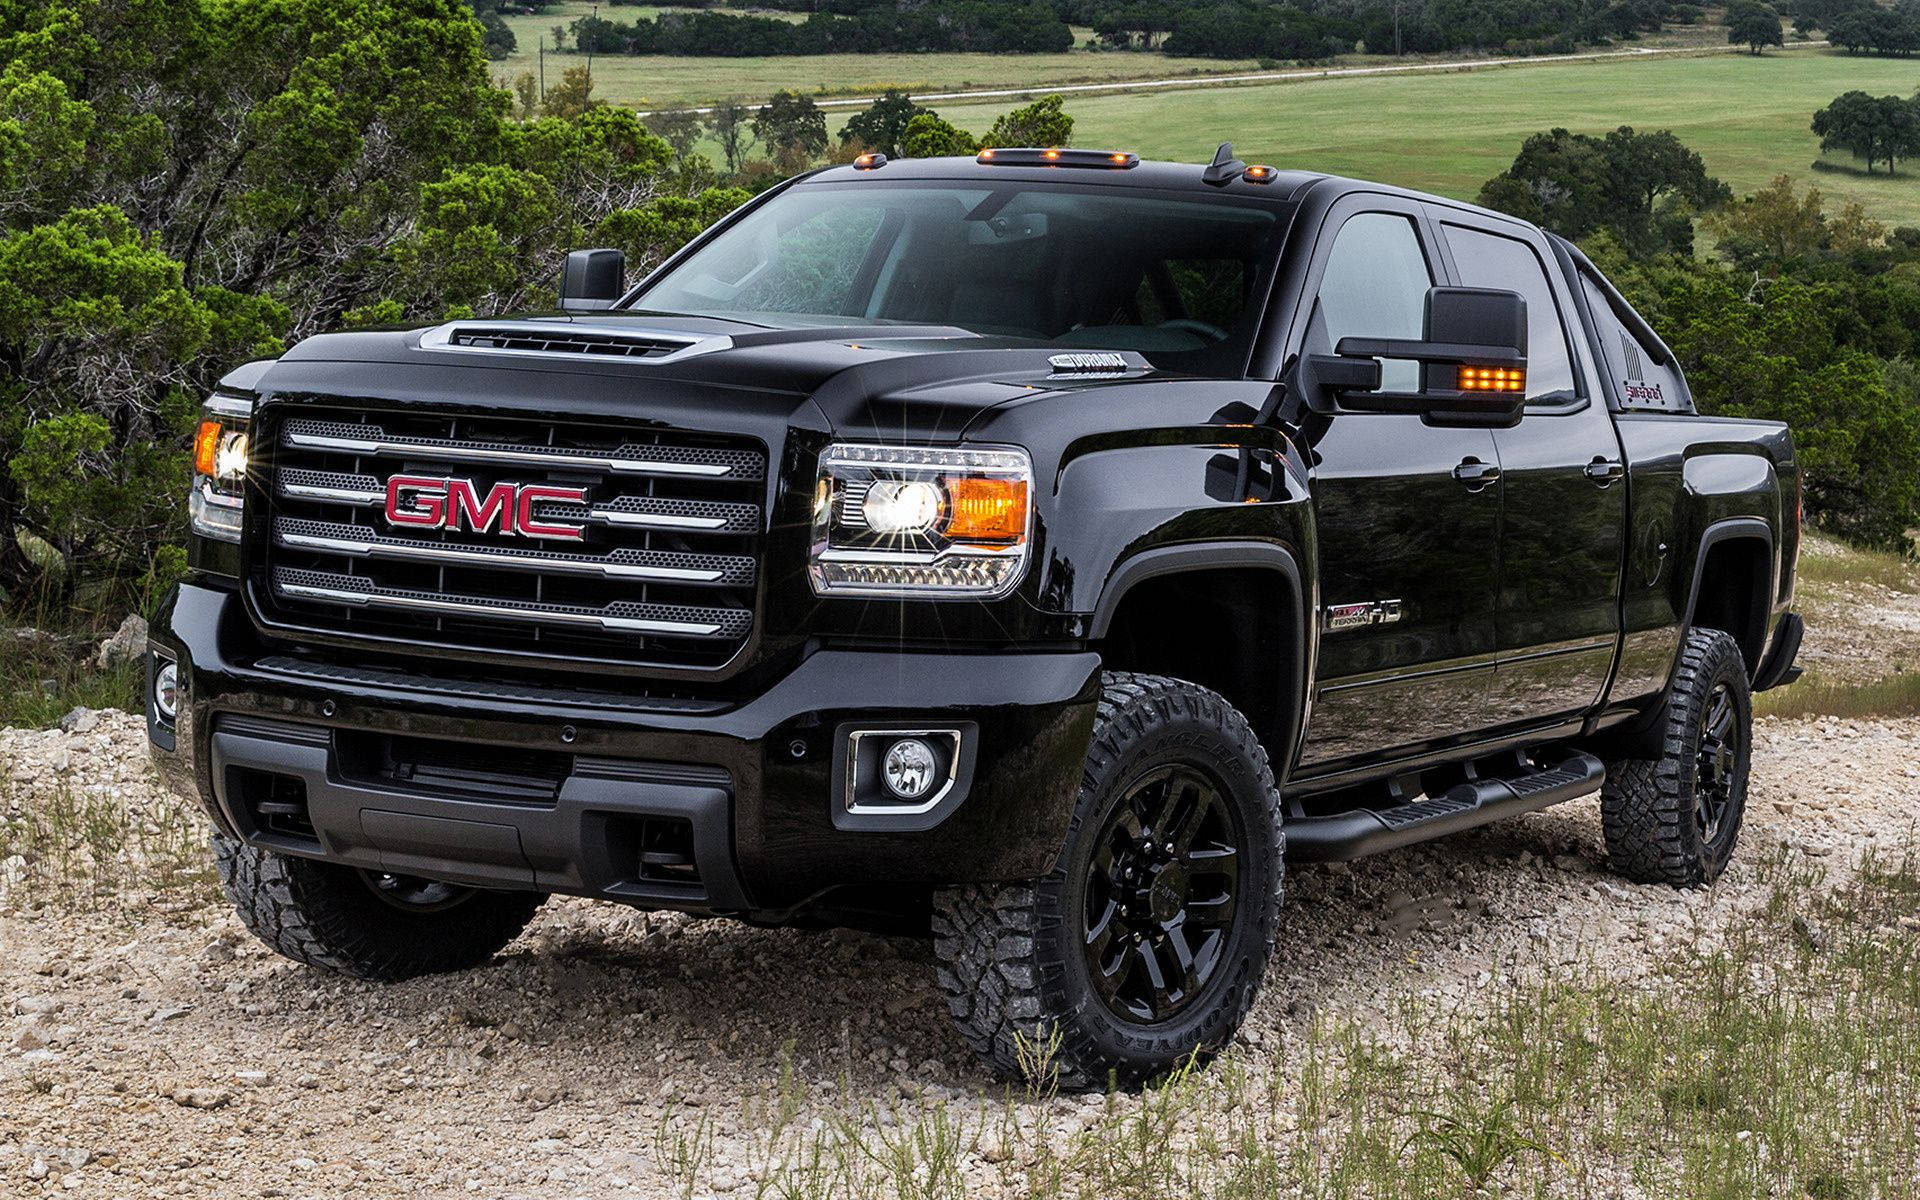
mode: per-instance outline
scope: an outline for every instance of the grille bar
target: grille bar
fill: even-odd
[[[625,445],[607,454],[573,449],[387,434],[380,425],[336,423],[298,419],[287,422],[282,435],[284,445],[294,449],[364,456],[397,457],[476,464],[528,466],[549,469],[571,469],[620,474],[681,476],[754,480],[762,477],[764,460],[750,452],[690,447]]]
[[[759,505],[640,496],[621,496],[609,502],[585,506],[545,500],[536,505],[537,516],[582,521],[591,524],[684,532],[751,533],[759,530],[760,510]],[[293,468],[280,471],[276,494],[287,499],[320,501],[363,507],[382,507],[386,501],[382,483],[374,476]]]
[[[598,609],[581,606],[495,600],[489,598],[379,587],[362,577],[291,568],[276,568],[272,573],[274,592],[286,597],[381,609],[404,610],[524,623],[589,626],[611,631],[695,638],[741,638],[747,633],[751,614],[740,609],[675,606],[623,601]]]
[[[410,644],[431,655],[451,651],[540,662],[555,671],[615,667],[676,673],[722,671],[741,660],[755,625],[769,460],[762,444],[742,435],[576,416],[424,407],[367,410],[341,405],[269,406],[256,419],[256,437],[275,448],[261,479],[272,502],[249,554],[258,556],[253,594],[264,622],[327,639],[377,638],[372,653]],[[521,535],[517,505],[510,521],[495,515],[501,487],[562,489],[571,499],[534,498],[532,515],[575,532],[566,538]],[[402,524],[384,519],[388,493],[395,485],[427,496]]]
[[[717,586],[747,586],[754,580],[754,560],[747,557],[658,552],[622,548],[600,556],[508,547],[486,547],[382,536],[362,526],[281,517],[274,522],[275,539],[281,546],[354,557],[433,563],[458,563],[500,570],[560,573]]]

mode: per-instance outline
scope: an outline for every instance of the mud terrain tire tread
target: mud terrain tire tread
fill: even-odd
[[[216,833],[212,840],[220,884],[244,925],[263,942],[286,957],[315,967],[366,980],[388,982],[480,966],[522,932],[546,898],[543,893],[475,891],[459,904],[442,910],[408,913],[378,898],[356,870],[266,851]]]
[[[1699,628],[1688,631],[1661,725],[1662,755],[1655,759],[1625,759],[1609,762],[1601,803],[1602,823],[1610,869],[1631,881],[1684,888],[1702,886],[1717,878],[1730,858],[1744,810],[1745,784],[1741,784],[1738,807],[1724,819],[1733,823],[1720,854],[1703,844],[1694,819],[1695,755],[1702,713],[1717,681],[1724,678],[1735,686],[1739,699],[1735,709],[1748,720],[1746,747],[1750,760],[1750,701],[1745,661],[1732,635],[1716,629]]]
[[[1038,880],[946,888],[935,896],[933,922],[938,983],[964,1039],[1002,1078],[1032,1080],[1038,1065],[1065,1089],[1137,1084],[1196,1049],[1203,1060],[1230,1040],[1250,1007],[1270,952],[1283,893],[1284,838],[1281,804],[1264,748],[1243,716],[1219,694],[1194,684],[1162,676],[1112,672],[1104,674],[1092,740],[1063,854],[1050,875]],[[1126,759],[1156,732],[1177,723],[1200,723],[1221,739],[1232,758],[1250,770],[1264,799],[1263,846],[1247,848],[1267,855],[1270,884],[1260,904],[1251,893],[1242,896],[1245,918],[1251,921],[1240,962],[1222,965],[1231,974],[1188,1047],[1175,1049],[1150,1037],[1126,1037],[1129,1061],[1117,1063],[1101,1052],[1081,1009],[1100,1007],[1097,998],[1069,995],[1066,954],[1078,950],[1067,931],[1076,926],[1061,902],[1073,851],[1081,826],[1100,819],[1111,788],[1123,785]],[[1037,1064],[1035,1052],[1050,1049]]]

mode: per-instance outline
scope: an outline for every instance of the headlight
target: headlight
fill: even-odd
[[[249,453],[249,431],[252,401],[218,394],[208,399],[193,443],[194,473],[189,505],[192,531],[202,536],[236,543],[240,541],[244,498],[244,489]]]
[[[1017,585],[1028,557],[1031,469],[1026,451],[1012,447],[945,448],[834,444],[823,454],[815,504],[811,574],[815,593],[828,594],[995,598]]]

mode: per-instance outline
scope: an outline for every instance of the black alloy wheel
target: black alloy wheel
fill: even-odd
[[[1694,817],[1701,841],[1710,845],[1717,841],[1741,779],[1745,733],[1728,683],[1719,682],[1708,698],[1696,759],[1695,800]]]
[[[1129,1087],[1218,1052],[1230,1042],[1255,997],[1276,931],[1284,877],[1283,811],[1265,749],[1243,715],[1219,694],[1192,682],[1154,675],[1106,672],[1070,826],[1052,871],[1036,879],[943,888],[934,898],[933,930],[939,982],[962,1036],[1004,1077],[1055,1082],[1065,1088]]]
[[[1178,764],[1147,771],[1121,794],[1097,836],[1085,898],[1083,932],[1087,969],[1102,1000],[1117,1017],[1146,1024],[1164,1022],[1185,1010],[1216,975],[1236,917],[1241,830],[1217,783],[1198,769]]]

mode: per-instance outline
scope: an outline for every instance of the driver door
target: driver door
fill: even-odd
[[[1488,429],[1436,427],[1413,414],[1344,411],[1307,416],[1306,436],[1312,453],[1321,581],[1320,641],[1312,712],[1301,757],[1300,779],[1358,769],[1465,740],[1483,727],[1495,662],[1498,556],[1502,495],[1495,439]],[[1333,209],[1322,229],[1305,294],[1312,305],[1300,354],[1329,354],[1343,337],[1423,338],[1426,291],[1445,280],[1430,226],[1418,205],[1383,197],[1361,197]],[[1391,361],[1384,363],[1382,390],[1418,390],[1418,365]]]

